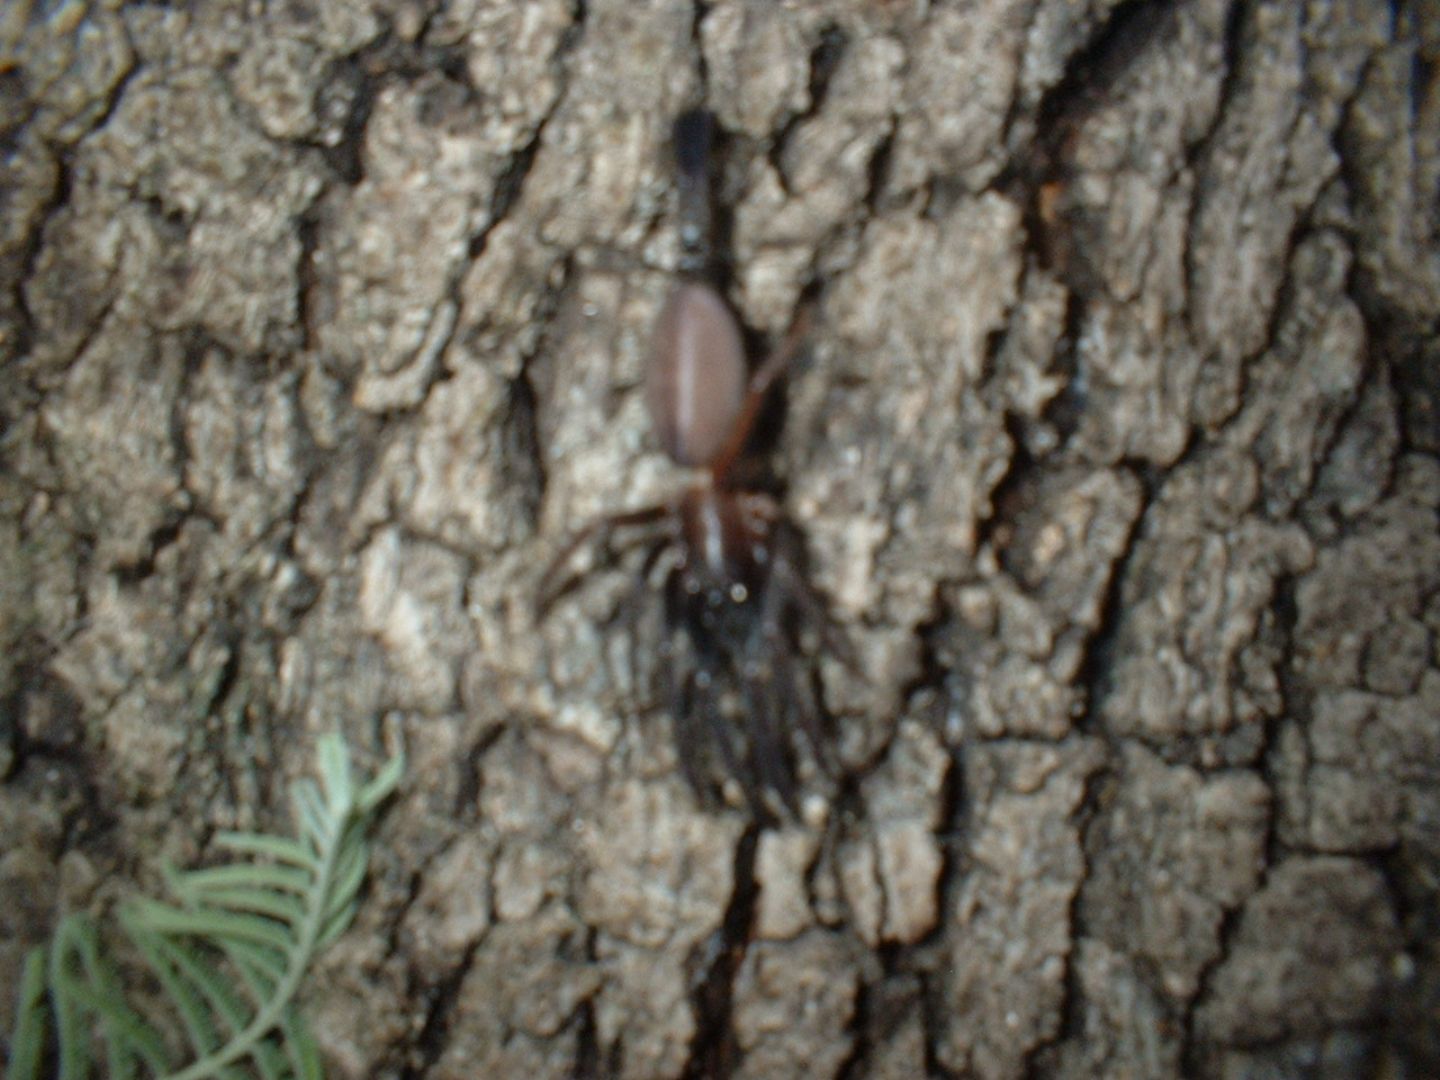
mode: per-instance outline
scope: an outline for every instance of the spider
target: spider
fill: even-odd
[[[803,660],[802,636],[814,630],[823,642],[848,653],[821,597],[806,577],[803,539],[773,495],[748,482],[740,466],[770,390],[797,352],[809,322],[806,308],[768,358],[750,374],[740,325],[718,289],[701,273],[708,259],[708,113],[689,112],[676,121],[681,220],[682,272],[657,320],[644,391],[649,414],[661,446],[675,463],[693,471],[696,480],[666,502],[601,517],[580,531],[561,549],[540,582],[541,613],[578,581],[560,576],[575,551],[618,530],[648,528],[653,532],[640,570],[643,588],[666,558],[671,562],[660,589],[661,643],[656,681],[672,716],[680,766],[692,788],[708,804],[722,795],[725,776],[736,780],[753,814],[772,819],[772,798],[790,815],[797,815],[797,754],[804,745],[819,772],[833,776],[814,674]]]

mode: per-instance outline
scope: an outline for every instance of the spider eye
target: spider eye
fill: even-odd
[[[745,585],[737,582],[731,585],[730,590],[730,599],[736,604],[743,604],[748,598],[748,591]]]

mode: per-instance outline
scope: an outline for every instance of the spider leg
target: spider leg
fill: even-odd
[[[718,756],[723,776],[734,778],[739,784],[747,804],[756,809],[763,806],[753,770],[749,766],[747,749],[743,742],[744,734],[721,709],[716,674],[722,667],[715,656],[703,660],[699,676],[705,684],[705,699],[699,711],[707,730],[708,740]]]
[[[836,779],[838,772],[830,745],[829,735],[824,724],[811,674],[791,668],[789,683],[790,700],[799,718],[799,725],[809,745],[817,768],[828,779]]]
[[[696,747],[711,751],[717,760],[711,764],[719,766],[719,779],[711,772],[712,782],[704,784],[706,791],[715,793],[723,803],[723,777],[733,778],[740,786],[747,805],[758,810],[763,807],[753,771],[749,767],[745,730],[724,709],[724,690],[735,688],[738,665],[729,643],[701,626],[703,612],[690,607],[685,610],[686,621],[684,626],[695,666],[695,680],[700,693],[693,707],[692,722],[696,727]]]
[[[764,589],[756,632],[758,646],[772,661],[775,697],[782,707],[786,729],[799,727],[818,771],[831,779],[837,775],[814,672],[795,657],[799,644],[795,637],[797,623],[820,624],[822,637],[835,630],[819,594],[809,586],[800,568],[795,536],[778,516],[773,519],[777,525],[770,576]],[[852,654],[842,636],[837,651],[844,659]],[[793,739],[786,747],[795,753],[798,749]]]
[[[660,560],[669,549],[673,539],[672,535],[666,534],[653,543],[647,550],[646,556],[641,565],[639,576],[643,582],[648,582]]]
[[[671,712],[674,728],[677,756],[685,779],[702,803],[711,804],[711,793],[703,781],[700,765],[701,761],[700,733],[695,722],[695,672],[691,671],[682,678],[672,672],[671,677],[673,695]]]
[[[705,782],[703,767],[706,743],[712,732],[698,718],[701,712],[711,707],[708,671],[702,680],[696,669],[693,641],[688,639],[682,566],[676,564],[667,575],[664,582],[662,607],[664,639],[660,651],[666,702],[671,719],[677,756],[683,776],[703,805],[714,805],[713,787]],[[700,697],[707,699],[702,706]]]
[[[791,743],[784,730],[792,705],[784,699],[793,688],[793,649],[787,620],[788,608],[783,583],[771,578],[760,595],[759,618],[746,645],[747,656],[743,670],[750,707],[750,755],[766,787],[777,795],[792,815],[799,816],[795,788],[795,769]]]
[[[671,510],[667,504],[657,504],[652,506],[624,512],[598,519],[585,527],[564,545],[548,566],[541,578],[537,593],[537,616],[543,618],[551,606],[578,584],[579,575],[562,579],[561,573],[569,561],[581,547],[599,537],[607,536],[616,529],[650,524],[664,517]]]
[[[769,662],[755,665],[746,674],[750,737],[749,755],[753,770],[760,780],[760,787],[775,794],[793,816],[799,817],[794,773],[785,742],[777,723],[783,705],[776,685],[776,665],[783,668],[787,661],[777,653]]]
[[[645,629],[654,630],[653,619],[646,619],[649,596],[648,583],[656,567],[671,547],[672,537],[667,534],[650,541],[638,573],[639,586],[628,593],[621,601],[616,614],[616,621],[625,628],[629,636],[629,670],[632,692],[637,702],[641,700],[643,687],[646,697],[656,684],[655,660],[646,668],[641,659],[652,643],[656,645],[656,655],[663,659],[672,651],[667,620],[662,618],[657,641],[644,635]]]
[[[737,748],[736,727],[727,720],[721,709],[713,669],[702,667],[686,676],[687,695],[681,710],[675,713],[677,744],[686,778],[703,803],[708,805],[723,804],[723,784],[714,781],[713,774],[705,774],[706,750],[714,750],[722,776],[733,777],[740,785],[747,804],[763,813],[763,805],[753,774],[745,765],[742,748]]]
[[[771,386],[797,353],[809,327],[812,308],[807,304],[800,309],[783,339],[750,378],[744,403],[730,437],[711,464],[712,475],[718,485],[723,486],[732,467],[742,454]]]

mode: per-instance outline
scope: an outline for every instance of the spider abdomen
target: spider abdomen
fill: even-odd
[[[646,375],[646,398],[652,422],[666,454],[687,468],[710,465],[725,447],[733,431],[745,397],[748,374],[744,343],[735,317],[715,288],[697,280],[677,285],[662,310],[655,329],[653,356]]]

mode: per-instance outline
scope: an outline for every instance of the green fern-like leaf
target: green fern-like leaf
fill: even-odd
[[[104,953],[93,920],[79,913],[63,920],[49,946],[33,951],[25,964],[7,1074],[8,1080],[38,1080],[51,1036],[58,1080],[89,1080],[97,1064],[96,1047],[101,1043],[106,1076],[113,1080],[147,1077],[169,1080],[240,1080],[257,1075],[265,1080],[318,1080],[322,1073],[318,1051],[294,1007],[297,992],[317,953],[349,925],[368,861],[365,833],[373,812],[398,783],[404,762],[398,755],[364,786],[355,786],[344,741],[334,734],[319,741],[319,784],[302,779],[291,792],[298,835],[289,838],[246,833],[222,833],[217,845],[246,861],[167,875],[174,904],[139,898],[122,905],[118,919],[171,1008],[164,1020],[145,1016],[128,1002],[116,968]],[[168,1044],[161,1031],[174,1031],[188,1048],[183,1062],[172,1061],[174,1038]]]

